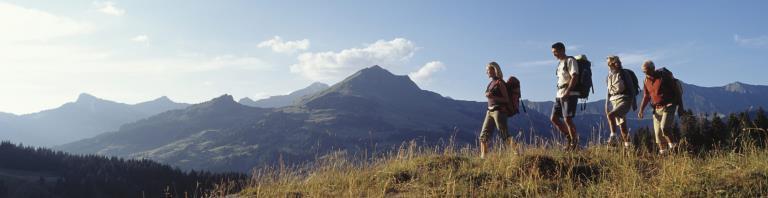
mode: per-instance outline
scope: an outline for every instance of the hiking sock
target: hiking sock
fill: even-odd
[[[668,143],[669,148],[671,149],[675,149],[676,145],[675,143]]]
[[[659,154],[663,155],[664,154],[667,152],[663,149],[660,149],[659,152]]]
[[[624,146],[625,148],[629,148],[630,146],[630,142],[624,142]]]

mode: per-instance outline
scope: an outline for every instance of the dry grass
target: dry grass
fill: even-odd
[[[682,153],[660,156],[642,151],[624,151],[597,145],[578,152],[565,152],[543,146],[531,146],[521,149],[523,154],[517,155],[509,150],[497,149],[486,159],[478,159],[476,150],[466,146],[455,150],[453,146],[426,148],[417,146],[413,141],[394,152],[375,159],[355,160],[341,152],[320,159],[313,166],[264,168],[255,171],[251,184],[238,195],[245,197],[585,197],[709,197],[713,196],[744,197],[768,196],[768,150],[752,148],[740,153],[730,152],[714,152],[701,157]]]

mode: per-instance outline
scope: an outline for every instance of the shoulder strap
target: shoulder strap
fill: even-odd
[[[502,82],[498,83],[501,87],[500,88],[502,95],[502,97],[508,100],[509,100],[509,95],[506,85],[506,83],[501,79],[497,80]],[[511,101],[507,101],[509,102]]]

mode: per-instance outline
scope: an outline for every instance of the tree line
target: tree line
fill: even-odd
[[[14,144],[4,140],[0,145],[0,169],[15,171],[42,173],[53,176],[40,176],[38,181],[27,182],[23,185],[12,185],[12,181],[0,177],[0,197],[13,196],[21,188],[36,189],[33,196],[52,197],[199,197],[208,193],[218,185],[228,183],[231,191],[238,191],[242,184],[249,179],[249,175],[238,173],[215,173],[204,171],[185,171],[149,160],[143,159],[126,159],[93,155],[76,155],[44,148],[39,148]]]
[[[702,114],[696,115],[689,110],[681,117],[680,122],[674,129],[673,135],[677,136],[681,141],[682,149],[690,153],[702,155],[714,150],[731,151],[741,152],[747,147],[765,148],[768,143],[768,118],[761,107],[756,111],[749,111],[738,113],[732,113],[728,115],[714,114]],[[646,127],[638,129],[633,138],[634,144],[647,151],[654,152],[657,148],[654,141],[653,130]]]

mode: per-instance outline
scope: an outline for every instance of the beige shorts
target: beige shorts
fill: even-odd
[[[626,119],[626,115],[629,111],[631,108],[631,104],[629,99],[621,98],[623,99],[611,100],[612,108],[613,108],[610,113],[616,115],[615,118],[616,124],[622,124],[624,123]]]
[[[653,120],[654,122],[654,130],[657,143],[662,143],[661,138],[669,138],[671,135],[675,120],[674,118],[676,106],[672,105],[673,106],[668,106],[664,107],[654,108]]]

